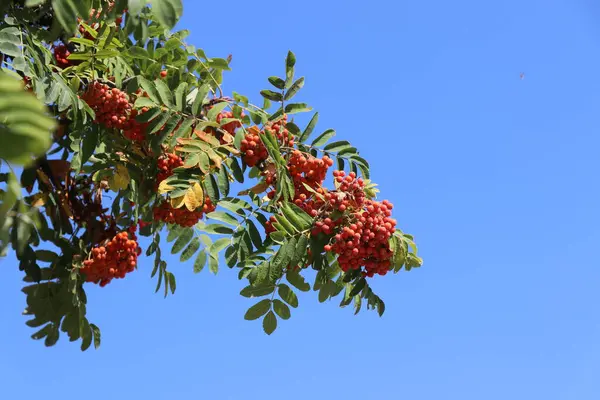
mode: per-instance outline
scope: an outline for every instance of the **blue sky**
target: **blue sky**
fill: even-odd
[[[425,265],[419,270],[374,279],[373,286],[388,305],[384,317],[337,308],[337,301],[319,305],[315,295],[300,296],[300,305],[270,338],[263,334],[260,323],[243,321],[243,313],[253,303],[237,294],[243,285],[227,267],[216,276],[192,273],[192,266],[172,258],[171,269],[178,276],[178,292],[166,300],[155,294],[150,262],[142,262],[139,271],[102,289],[89,290],[89,316],[104,331],[101,350],[82,353],[65,339],[51,350],[28,338],[32,331],[24,325],[20,277],[12,257],[0,269],[0,398],[93,399],[386,399],[600,399],[600,315],[597,310],[600,281],[600,207],[598,111],[600,104],[600,8],[590,0],[420,1],[319,1],[199,2],[187,0],[181,26],[193,32],[188,41],[215,57],[233,54],[233,72],[227,73],[225,90],[242,92],[257,101],[269,75],[281,74],[287,49],[297,53],[297,73],[306,77],[306,87],[298,97],[320,111],[319,129],[336,128],[339,138],[350,140],[372,164],[372,174],[386,198],[393,202],[400,228],[415,235]]]

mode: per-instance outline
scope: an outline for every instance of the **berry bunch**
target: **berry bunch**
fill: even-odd
[[[134,118],[138,115],[144,112],[143,108],[140,113],[137,109],[132,109],[128,119],[125,122],[122,127],[123,133],[126,138],[133,141],[142,142],[146,139],[146,130],[149,123],[143,123],[139,122]]]
[[[71,54],[66,45],[62,44],[60,44],[54,47],[54,57],[56,61],[56,65],[61,68],[66,68],[72,65],[71,61],[67,59]]]
[[[96,117],[95,122],[102,124],[109,128],[123,129],[127,125],[130,115],[131,105],[127,94],[119,89],[110,87],[97,81],[93,81],[88,87],[82,98],[96,113]]]
[[[172,175],[174,169],[178,167],[183,166],[184,162],[179,156],[173,153],[165,153],[159,157],[158,162],[158,172],[156,181],[158,186],[158,184]]]
[[[200,208],[190,212],[186,207],[178,208],[173,208],[169,202],[164,201],[158,206],[154,208],[153,212],[155,220],[159,220],[169,224],[176,224],[185,227],[192,227],[201,219],[202,219],[205,213],[209,213],[215,210],[216,206],[212,204],[210,198],[206,197],[204,205]]]
[[[267,127],[261,132],[255,125],[247,129],[247,133],[241,143],[240,151],[244,154],[243,159],[246,164],[251,167],[255,166],[268,158],[268,153],[264,145],[261,140],[259,135],[265,132],[269,132],[274,135],[282,146],[287,147],[292,147],[294,144],[294,136],[284,127],[288,120],[286,115],[282,119]]]
[[[371,277],[376,274],[385,275],[388,271],[391,264],[392,251],[389,247],[389,240],[395,231],[396,221],[390,217],[393,205],[386,200],[379,202],[371,200],[365,200],[363,209],[354,211],[347,219],[350,223],[342,228],[332,239],[332,243],[325,246],[325,251],[332,251],[338,255],[338,262],[343,272],[352,269],[357,270],[364,266],[363,275]],[[324,232],[328,226],[322,225],[320,229]]]
[[[241,142],[240,150],[244,155],[243,160],[249,167],[253,167],[268,158],[268,153],[266,148],[259,137],[260,131],[255,125],[247,129],[248,132]]]
[[[86,281],[98,284],[102,287],[106,286],[113,278],[124,278],[126,274],[133,271],[137,264],[137,258],[141,253],[141,249],[138,244],[135,232],[136,227],[134,226],[127,231],[120,232],[104,245],[93,248],[90,254],[90,258],[85,261],[81,271],[85,276]]]
[[[329,203],[334,208],[342,212],[344,212],[348,206],[355,208],[362,208],[366,198],[364,190],[364,182],[362,178],[357,178],[355,173],[351,172],[347,177],[344,171],[334,171],[333,175],[338,189],[337,193],[329,193]]]
[[[233,121],[221,126],[221,129],[225,130],[227,132],[232,135],[235,135],[235,130],[238,128],[242,127],[242,125],[240,121]],[[223,119],[235,118],[233,112],[229,111],[225,112],[221,112],[221,113],[217,115],[216,122],[220,124]],[[242,116],[243,118],[243,113]]]

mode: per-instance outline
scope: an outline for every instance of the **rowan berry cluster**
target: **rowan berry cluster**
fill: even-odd
[[[221,129],[225,130],[227,132],[232,135],[235,135],[235,130],[241,127],[242,127],[242,125],[240,121],[231,121],[221,126]],[[225,111],[227,112],[222,112],[217,115],[216,122],[220,124],[223,119],[226,119],[235,118],[233,112],[229,111]],[[243,113],[241,116],[243,117]]]
[[[154,208],[153,212],[155,220],[159,220],[169,224],[176,224],[183,227],[193,227],[199,220],[203,218],[204,214],[209,213],[215,210],[216,206],[211,202],[210,198],[206,197],[204,204],[201,208],[190,212],[186,207],[178,208],[173,208],[169,202],[164,201],[158,206]]]
[[[56,65],[61,68],[66,68],[72,65],[71,61],[67,59],[71,54],[66,45],[62,44],[60,44],[54,47],[54,57],[56,61]]]
[[[293,202],[310,214],[319,204],[312,196],[311,190],[306,187],[307,186],[319,193],[325,193],[322,186],[327,174],[328,168],[333,165],[333,160],[325,155],[321,160],[309,154],[305,154],[295,149],[291,154],[287,167],[294,184],[295,194]],[[274,174],[270,173],[266,173],[266,183],[271,185],[275,183],[276,178]],[[269,198],[275,197],[275,190],[271,190],[267,194]]]
[[[253,167],[260,163],[268,158],[268,153],[266,148],[262,142],[259,136],[260,132],[258,128],[254,127],[249,128],[247,133],[241,143],[240,149],[243,154],[244,152],[243,160],[249,167]]]
[[[332,251],[338,255],[338,262],[342,271],[355,270],[364,267],[363,276],[373,277],[375,274],[384,275],[388,272],[393,254],[389,246],[389,240],[395,231],[396,221],[391,217],[392,204],[385,200],[381,202],[366,199],[364,210],[355,212],[352,216],[353,223],[345,227],[333,237],[332,244],[325,247],[325,251]]]
[[[268,153],[264,145],[261,140],[259,135],[268,132],[274,135],[277,139],[281,146],[288,147],[293,147],[294,143],[294,137],[285,127],[287,120],[287,116],[284,116],[282,119],[276,122],[269,127],[265,127],[263,131],[261,131],[255,126],[249,128],[244,138],[241,142],[240,150],[244,154],[243,159],[246,164],[251,167],[261,163],[268,158]]]
[[[172,175],[174,169],[183,166],[184,162],[179,156],[173,153],[165,153],[159,157],[158,162],[158,172],[156,181],[158,186],[158,184]]]
[[[119,89],[110,87],[97,81],[93,81],[81,97],[95,112],[96,116],[95,122],[102,124],[109,128],[113,128],[122,129],[127,126],[128,121],[130,118],[131,105],[127,94]]]
[[[138,244],[135,232],[136,227],[134,226],[127,231],[120,232],[104,245],[93,248],[90,254],[90,258],[84,261],[81,271],[85,276],[86,281],[98,284],[102,287],[106,286],[113,278],[124,278],[126,274],[133,271],[137,264],[137,258],[141,253],[141,249]]]
[[[146,139],[146,130],[149,123],[142,123],[137,121],[135,117],[140,114],[147,110],[142,109],[140,113],[137,109],[132,109],[130,113],[129,117],[122,126],[123,134],[126,138],[133,141],[142,142]]]

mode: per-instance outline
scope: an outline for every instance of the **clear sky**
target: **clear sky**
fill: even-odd
[[[150,262],[142,262],[139,271],[102,289],[89,289],[89,317],[103,329],[102,349],[83,353],[65,338],[51,350],[28,338],[33,331],[24,325],[20,276],[13,258],[0,262],[0,398],[47,399],[303,399],[486,399],[600,399],[600,252],[600,119],[600,7],[591,0],[417,1],[243,1],[213,2],[187,0],[181,26],[193,32],[188,41],[215,57],[233,54],[232,72],[226,74],[226,89],[246,94],[257,102],[268,76],[281,73],[288,48],[297,53],[297,73],[306,77],[306,86],[299,96],[320,111],[320,131],[332,127],[358,147],[372,165],[372,176],[380,185],[382,197],[393,201],[400,228],[415,235],[425,265],[419,270],[374,279],[372,285],[387,303],[384,318],[366,312],[354,317],[350,309],[339,309],[337,302],[318,304],[315,293],[301,295],[299,308],[268,338],[258,322],[243,321],[243,313],[253,302],[238,295],[244,284],[226,267],[216,276],[192,273],[192,266],[171,258],[170,268],[178,277],[178,293],[166,300],[155,294]]]

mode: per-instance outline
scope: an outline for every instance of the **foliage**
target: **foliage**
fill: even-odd
[[[283,77],[269,77],[271,88],[262,91],[263,105],[254,105],[243,95],[224,96],[221,87],[224,72],[229,70],[230,59],[208,57],[203,51],[183,42],[188,31],[171,31],[182,11],[180,0],[154,0],[149,8],[143,1],[26,0],[0,5],[4,18],[0,24],[0,136],[11,145],[0,149],[3,171],[0,175],[0,256],[13,249],[25,276],[27,325],[38,330],[31,336],[53,346],[64,332],[72,342],[81,339],[81,350],[100,345],[100,329],[86,318],[86,284],[104,286],[135,271],[141,254],[154,259],[152,274],[165,297],[176,290],[176,279],[163,258],[166,246],[184,262],[189,261],[197,274],[206,268],[215,275],[224,264],[239,271],[239,279],[247,282],[240,295],[258,299],[243,316],[248,320],[262,319],[263,329],[268,335],[299,306],[297,292],[317,291],[320,303],[338,296],[342,307],[354,304],[356,314],[364,303],[382,315],[385,305],[369,285],[369,277],[421,266],[413,238],[399,230],[391,216],[392,203],[374,200],[378,191],[370,179],[369,164],[347,140],[331,141],[337,132],[331,129],[315,134],[319,114],[314,113],[303,130],[295,121],[296,114],[312,112],[309,105],[292,101],[305,82],[295,76],[295,55],[288,52]],[[328,170],[335,163],[332,189],[325,188]],[[139,246],[137,234],[150,239],[145,251]],[[316,271],[312,285],[307,270]]]

